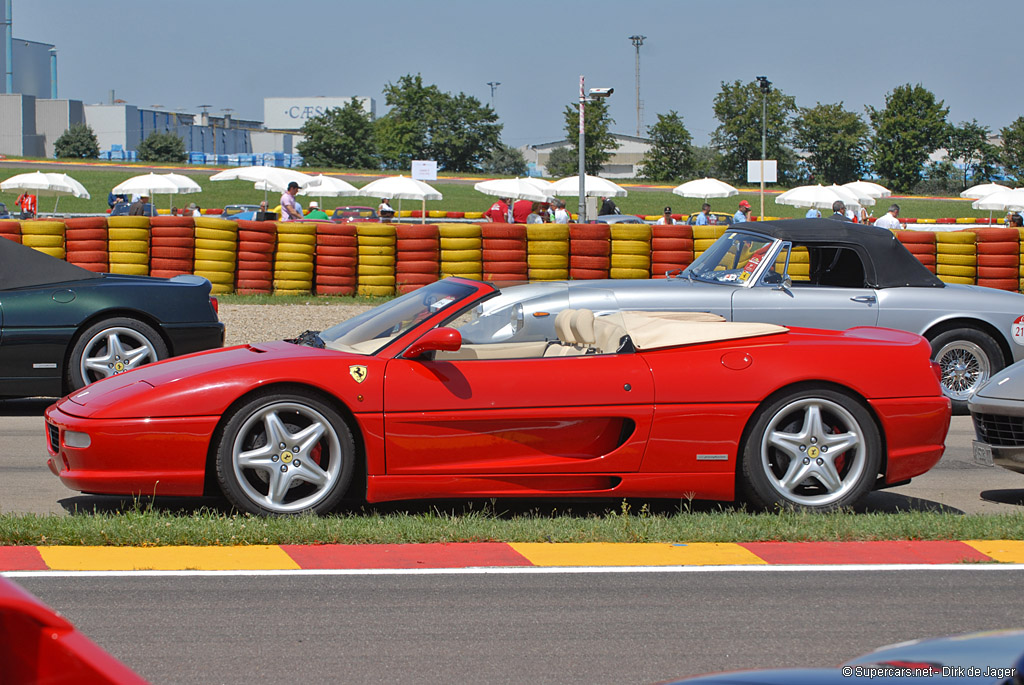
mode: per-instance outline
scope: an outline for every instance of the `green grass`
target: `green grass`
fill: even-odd
[[[153,198],[158,208],[182,207],[194,202],[204,208],[218,208],[235,203],[257,203],[264,199],[264,192],[255,190],[252,183],[241,181],[211,182],[208,176],[219,168],[168,166],[156,172],[174,171],[193,178],[203,189],[202,193],[187,195],[159,195]],[[89,189],[91,199],[61,197],[56,205],[58,213],[104,213],[107,209],[107,197],[111,188],[130,177],[148,172],[149,166],[139,165],[138,171],[111,168],[101,163],[89,163],[67,172]],[[645,182],[622,181],[630,194],[615,200],[623,214],[660,215],[667,204],[677,213],[687,214],[699,211],[703,200],[678,196],[671,193],[672,184],[649,184]],[[431,184],[443,194],[443,200],[426,202],[427,210],[462,211],[485,211],[495,199],[473,189],[473,182],[486,176],[460,175],[461,183],[443,176]],[[989,213],[971,209],[969,199],[899,198],[903,218],[987,217]],[[754,214],[760,214],[760,196],[756,189],[745,189],[739,196],[709,201],[714,211],[736,212],[738,201],[745,198],[752,204]],[[765,214],[770,217],[788,218],[803,217],[807,210],[775,204],[773,197],[784,188],[771,187],[765,197]],[[357,196],[348,198],[324,198],[323,203],[327,210],[346,204],[375,206],[379,199]],[[359,188],[377,177],[365,171],[352,172],[359,176],[346,179]],[[47,214],[54,210],[55,198],[40,197],[38,210]],[[18,193],[0,193],[0,200],[12,210]],[[876,217],[883,215],[891,201],[883,198],[872,209]],[[29,171],[25,168],[8,168],[0,174],[4,178]],[[402,201],[401,209],[420,209],[420,202]],[[275,206],[281,196],[276,193],[266,193],[270,205]],[[334,170],[309,169],[310,173],[347,173]],[[576,198],[566,197],[569,209],[575,212]],[[54,170],[49,163],[39,163],[39,170]],[[300,198],[304,205],[314,198]]]
[[[798,512],[748,513],[727,508],[694,512],[684,503],[669,511],[653,511],[646,506],[634,511],[627,503],[603,511],[586,508],[578,513],[563,507],[541,508],[514,513],[504,510],[499,502],[475,510],[469,505],[458,508],[422,508],[418,511],[383,510],[322,517],[313,516],[258,518],[203,509],[181,515],[138,506],[123,513],[80,514],[68,516],[0,515],[0,545],[106,545],[119,546],[380,543],[480,542],[715,542],[1024,539],[1024,514],[966,516],[939,512],[807,514]]]

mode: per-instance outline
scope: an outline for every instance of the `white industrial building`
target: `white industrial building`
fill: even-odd
[[[608,162],[602,167],[600,175],[607,178],[634,178],[639,176],[642,159],[651,147],[649,139],[630,135],[611,134],[618,145]],[[547,165],[551,154],[555,149],[572,147],[573,141],[562,140],[548,143],[523,146],[519,148],[533,176],[548,176]]]

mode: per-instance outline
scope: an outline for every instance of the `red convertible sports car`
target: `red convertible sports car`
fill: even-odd
[[[167,360],[100,381],[62,399],[46,411],[49,468],[70,488],[88,493],[194,496],[221,492],[240,510],[261,515],[332,511],[344,498],[372,501],[462,497],[629,497],[744,500],[755,506],[828,510],[855,504],[872,489],[900,484],[929,470],[942,456],[951,406],[942,393],[928,342],[917,334],[871,327],[829,331],[725,320],[708,313],[623,311],[611,291],[589,292],[560,283],[501,291],[486,283],[452,277],[403,296],[321,332],[307,331],[293,340],[239,346]],[[544,309],[521,297],[544,297]],[[581,297],[594,308],[573,307]]]

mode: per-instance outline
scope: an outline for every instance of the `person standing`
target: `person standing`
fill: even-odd
[[[695,223],[695,225],[707,225],[714,224],[715,222],[710,214],[711,206],[707,203],[703,203],[702,206],[701,211],[697,216]]]
[[[483,215],[484,218],[492,222],[499,223],[510,223],[509,210],[510,199],[502,198],[498,198]]]
[[[847,222],[849,221],[846,214],[846,207],[844,202],[840,200],[837,200],[832,204],[833,212],[829,219]]]
[[[547,221],[547,210],[545,207],[545,203],[533,202],[531,207],[531,211],[528,216],[525,223],[529,224],[546,223]]]
[[[805,213],[805,218],[821,218],[821,213],[816,207],[812,207]]]
[[[733,215],[733,223],[738,223],[747,222],[749,219],[749,215],[751,211],[751,206],[749,202],[745,200],[741,200],[739,203],[737,212]]]
[[[672,215],[672,210],[670,206],[665,206],[663,214],[655,223],[658,225],[672,225],[676,224],[676,222]]]
[[[529,215],[533,209],[533,203],[528,200],[516,200],[512,207],[513,223],[522,224],[526,224]]]
[[[874,221],[874,226],[881,228],[893,230],[896,229],[900,229],[903,227],[901,223],[898,219],[900,209],[899,205],[894,203],[888,209],[887,213]]]
[[[284,222],[301,220],[303,217],[301,205],[297,202],[295,198],[299,190],[299,186],[297,182],[293,181],[289,183],[285,192],[281,197],[281,216],[280,220]]]
[[[128,214],[131,216],[143,216],[147,215],[146,208],[149,199],[148,195],[142,194],[130,205]]]
[[[616,215],[622,213],[612,199],[607,197],[602,199],[602,203],[600,208],[599,215],[605,216],[606,215]]]
[[[389,198],[382,198],[380,204],[378,205],[377,212],[382,221],[389,222],[394,218],[395,211],[390,204]]]
[[[565,201],[559,198],[554,198],[552,204],[554,209],[552,223],[565,224],[571,223],[572,219],[571,216],[567,210]]]
[[[33,218],[36,214],[37,209],[36,200],[36,195],[24,191],[16,200],[16,205],[21,209],[21,218],[24,219]]]
[[[306,216],[306,218],[312,220],[325,221],[329,220],[328,214],[321,210],[317,201],[311,201],[309,204],[309,212]]]

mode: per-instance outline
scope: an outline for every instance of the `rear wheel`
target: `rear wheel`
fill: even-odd
[[[118,317],[96,323],[84,331],[78,339],[72,350],[68,367],[68,391],[77,390],[97,380],[124,372],[167,357],[168,349],[158,332],[146,323],[127,317]]]
[[[259,515],[278,515],[311,513],[322,514],[333,510],[345,495],[352,477],[355,451],[351,433],[342,417],[332,408],[314,395],[301,392],[278,393],[268,392],[256,396],[235,411],[228,420],[221,438],[216,459],[218,481],[226,497],[241,511]]]
[[[973,328],[958,328],[943,332],[931,339],[933,359],[941,368],[941,382],[944,394],[952,400],[954,413],[961,415],[967,415],[967,403],[981,385],[990,378],[993,373],[1003,368],[1005,364],[999,345],[989,336]]]
[[[881,438],[872,417],[862,405],[843,393],[825,389],[809,389],[785,395],[760,409],[743,450],[742,487],[748,501],[758,508],[795,508],[819,511],[828,511],[853,505],[869,492],[877,477],[881,456]]]

